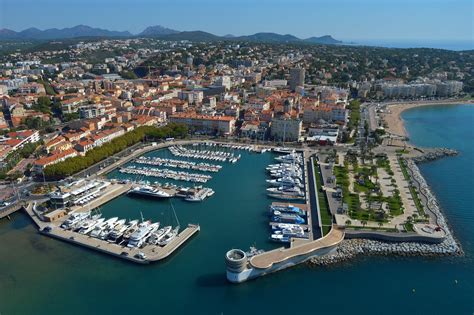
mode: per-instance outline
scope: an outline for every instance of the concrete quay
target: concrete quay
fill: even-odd
[[[52,222],[45,222],[41,220],[41,215],[36,212],[32,203],[22,208],[28,215],[36,226],[41,234],[47,236],[63,241],[77,245],[130,261],[141,264],[147,264],[165,259],[171,255],[182,246],[198,232],[200,231],[200,225],[190,224],[182,231],[170,242],[166,245],[162,247],[158,245],[146,245],[142,248],[129,248],[125,245],[113,243],[71,231],[62,229],[59,226],[63,220]],[[49,231],[45,230],[46,226],[51,229]],[[145,254],[144,258],[141,254]]]
[[[5,218],[5,217],[9,218],[9,216],[17,211],[21,210],[23,207],[24,206],[23,203],[15,203],[15,204],[8,206],[0,210],[0,219]]]
[[[325,236],[317,240],[311,241],[301,241],[291,244],[290,248],[280,248],[257,255],[250,258],[249,262],[252,267],[260,269],[266,269],[271,267],[275,264],[281,263],[298,256],[307,255],[318,250],[335,246],[344,239],[344,231],[335,227]]]
[[[146,245],[142,248],[132,248],[119,244],[113,243],[71,231],[55,226],[50,231],[40,230],[41,234],[57,239],[104,253],[130,261],[141,264],[147,264],[165,259],[169,256],[200,230],[199,225],[189,225],[169,243],[162,247],[158,245]]]
[[[131,183],[125,183],[123,184],[114,182],[107,188],[106,192],[100,196],[89,203],[83,205],[79,205],[71,207],[68,212],[81,212],[91,210],[99,207],[113,199],[114,199],[127,192],[131,189],[132,185]]]

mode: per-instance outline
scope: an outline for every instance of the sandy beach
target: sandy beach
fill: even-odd
[[[474,100],[442,100],[438,101],[423,101],[415,102],[397,103],[393,103],[387,104],[386,108],[387,112],[383,114],[383,118],[388,126],[387,131],[393,134],[401,136],[408,136],[406,129],[405,129],[403,120],[401,117],[401,113],[406,110],[417,107],[438,105],[461,104],[474,104]]]

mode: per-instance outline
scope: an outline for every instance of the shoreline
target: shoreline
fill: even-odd
[[[411,173],[410,177],[415,181],[419,183],[419,192],[425,196],[427,200],[426,206],[428,211],[434,215],[436,224],[446,232],[446,238],[442,243],[433,244],[422,242],[390,242],[363,238],[357,239],[344,239],[333,253],[325,256],[312,258],[309,262],[309,266],[329,266],[349,261],[360,256],[382,256],[415,257],[429,257],[464,256],[462,245],[457,239],[446,215],[442,209],[436,195],[432,191],[428,183],[422,174],[417,164],[421,162],[413,158],[407,158],[407,166]],[[411,108],[433,105],[453,105],[462,104],[462,102],[453,100],[449,102],[397,103],[392,105],[388,105],[392,112],[386,115],[396,122],[398,127],[406,134],[403,120],[400,114],[404,111]],[[474,105],[474,100],[468,100],[463,103]]]
[[[446,233],[446,237],[444,241],[437,244],[433,244],[421,242],[390,242],[368,239],[344,239],[333,253],[325,256],[318,257],[314,257],[308,262],[309,266],[328,266],[344,262],[349,261],[360,256],[393,256],[410,257],[430,257],[463,256],[464,254],[461,243],[456,239],[445,215],[440,207],[435,195],[431,190],[414,161],[410,159],[408,163],[416,179],[421,182],[422,190],[429,198],[429,210],[435,214],[437,223]]]
[[[471,100],[461,100],[427,101],[403,102],[390,103],[386,103],[386,109],[390,111],[383,114],[383,119],[387,125],[387,131],[391,134],[396,135],[402,137],[408,137],[408,133],[405,127],[405,124],[401,116],[404,111],[414,108],[427,106],[448,105],[474,104],[474,100],[470,99]]]

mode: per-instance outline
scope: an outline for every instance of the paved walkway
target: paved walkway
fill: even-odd
[[[291,248],[280,248],[257,255],[250,258],[250,263],[252,267],[260,269],[266,269],[271,267],[275,264],[280,263],[295,257],[302,255],[306,255],[321,249],[334,246],[340,243],[344,238],[344,231],[335,227],[333,227],[329,233],[325,237],[312,241],[305,241],[307,242],[300,241],[292,243]]]

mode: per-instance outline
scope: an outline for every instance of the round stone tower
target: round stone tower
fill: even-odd
[[[240,273],[246,269],[248,259],[246,253],[243,251],[239,249],[232,249],[227,252],[225,257],[227,269],[228,272],[236,273]]]

